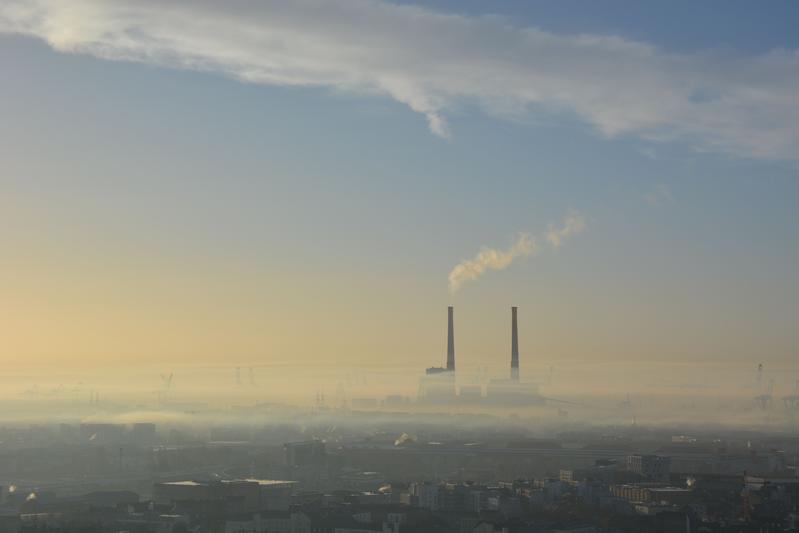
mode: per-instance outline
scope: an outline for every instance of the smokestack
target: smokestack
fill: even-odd
[[[455,369],[454,335],[453,314],[453,306],[448,306],[448,328],[447,351],[447,371],[454,371]]]
[[[518,338],[517,315],[517,307],[513,306],[512,309],[512,336],[511,359],[511,379],[518,381],[519,377],[519,361]]]

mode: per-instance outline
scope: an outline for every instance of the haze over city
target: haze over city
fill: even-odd
[[[388,532],[431,531],[691,531],[791,531],[799,522],[799,475],[799,360],[799,215],[799,6],[792,2],[708,2],[366,0],[0,0],[0,531]],[[258,505],[197,510],[237,483],[261,496]],[[100,503],[118,515],[79,517]],[[384,512],[358,507],[377,494]],[[202,497],[179,491],[208,486]]]

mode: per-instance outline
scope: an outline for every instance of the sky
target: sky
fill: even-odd
[[[523,374],[543,373],[550,365],[628,361],[794,364],[799,341],[795,320],[799,308],[799,219],[796,206],[799,183],[799,8],[795,2],[586,2],[307,0],[293,2],[146,0],[0,0],[0,358],[7,370],[201,364],[294,364],[312,367],[400,366],[420,369],[445,361],[446,305],[455,305],[458,365],[505,373],[509,351],[509,307],[518,305]]]

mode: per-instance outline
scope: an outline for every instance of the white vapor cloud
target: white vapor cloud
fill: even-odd
[[[459,105],[477,105],[496,117],[520,117],[539,110],[577,116],[604,136],[633,135],[656,141],[680,139],[700,148],[748,156],[799,159],[799,51],[779,48],[756,56],[722,52],[671,53],[644,42],[607,35],[588,34],[566,35],[517,26],[502,18],[443,14],[419,6],[397,5],[381,0],[225,0],[1,0],[0,5],[0,31],[42,38],[59,52],[87,54],[110,60],[136,61],[166,67],[212,72],[259,84],[329,88],[354,93],[386,95],[426,117],[431,132],[444,138],[450,134],[446,116]]]
[[[476,280],[489,270],[503,270],[512,264],[518,258],[530,256],[541,251],[535,239],[526,233],[520,233],[515,243],[506,250],[498,250],[493,248],[483,247],[475,257],[463,261],[456,265],[450,272],[448,278],[450,292],[457,292],[465,282]],[[581,232],[585,227],[585,221],[582,215],[575,211],[570,211],[560,225],[550,223],[543,239],[553,248],[558,248],[569,238]]]
[[[465,282],[476,280],[488,270],[504,270],[517,258],[529,256],[538,251],[536,243],[528,234],[521,233],[514,244],[508,250],[500,250],[483,247],[475,257],[463,261],[454,267],[449,274],[448,278],[450,291],[455,293]]]
[[[552,247],[557,248],[561,246],[565,240],[581,232],[585,227],[585,222],[583,217],[579,213],[571,212],[564,220],[561,225],[550,224],[546,233],[545,239]]]

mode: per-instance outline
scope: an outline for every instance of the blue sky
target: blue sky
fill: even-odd
[[[313,65],[315,46],[298,57],[281,49],[279,78],[237,79],[266,62],[258,53],[252,66],[240,67],[257,46],[232,39],[197,44],[194,33],[169,54],[124,28],[134,40],[98,42],[87,16],[103,29],[106,15],[88,0],[81,24],[44,2],[14,3],[0,15],[0,66],[5,73],[0,89],[2,185],[3,284],[16,295],[4,310],[33,309],[24,321],[48,324],[41,312],[62,288],[65,307],[76,309],[76,334],[55,347],[19,334],[14,346],[51,357],[118,350],[110,339],[91,337],[97,306],[106,301],[123,316],[128,311],[190,314],[205,295],[243,284],[232,316],[208,303],[203,320],[235,323],[223,331],[252,339],[241,346],[243,357],[254,359],[280,351],[312,358],[290,341],[263,340],[255,327],[242,328],[240,314],[254,313],[265,322],[287,312],[298,329],[304,305],[321,321],[337,311],[349,316],[323,339],[340,358],[365,360],[386,336],[403,338],[397,349],[422,362],[440,351],[440,310],[450,302],[460,307],[466,328],[474,329],[473,354],[504,351],[505,308],[515,303],[525,310],[531,347],[551,358],[792,358],[798,338],[792,320],[799,300],[796,137],[788,119],[799,100],[784,96],[799,75],[796,3],[683,2],[663,4],[624,2],[432,2],[419,12],[456,14],[478,29],[451,40],[486,56],[473,66],[467,50],[440,48],[460,66],[449,78],[485,68],[514,84],[519,70],[550,68],[553,92],[527,99],[539,87],[522,80],[506,93],[484,81],[479,91],[413,63],[380,75],[388,90],[374,90],[368,61],[324,57]],[[538,252],[478,275],[453,294],[446,285],[449,271],[484,248],[507,251],[521,232],[535,239]],[[484,25],[482,15],[500,14],[512,29],[538,28],[553,48],[546,64],[527,65],[521,48],[505,70],[494,70],[504,60],[502,38],[514,44],[521,36]],[[620,78],[598,93],[581,94],[581,83],[605,79],[602,69],[626,61],[631,82],[647,89],[653,75],[675,88],[631,104],[610,101]],[[599,42],[598,71],[586,82],[572,71],[595,63],[581,52],[570,56],[575,34],[611,37],[652,47],[652,57],[614,42]],[[697,76],[711,99],[688,127],[657,108],[669,101],[679,115],[692,103],[678,98],[683,76]],[[728,108],[711,106],[717,94],[732,88],[747,95],[750,78],[772,97]],[[342,20],[335,15],[305,23],[303,11],[285,14],[287,42],[305,43],[303,31]],[[220,339],[186,341],[182,329],[174,342],[153,345],[160,357],[186,357],[200,345],[225,346]],[[556,248],[547,244],[546,232],[561,225],[570,212],[579,214],[585,227]],[[198,278],[185,292],[168,290],[146,305],[133,296],[149,287],[173,285],[181,271]],[[335,334],[351,340],[366,319],[375,329],[374,338],[365,343],[332,341]],[[53,23],[39,27],[13,6],[36,5]],[[206,55],[199,72],[186,67],[188,45]],[[69,301],[70,287],[93,294],[86,308]],[[437,36],[425,34],[421,46],[437,46]],[[751,64],[778,49],[784,57]],[[157,36],[181,31],[163,23]],[[240,54],[226,66],[224,49]],[[341,71],[327,72],[332,60],[341,62]],[[342,80],[363,76],[355,89]],[[147,33],[147,13],[136,30]],[[658,63],[646,77],[634,73]],[[713,78],[697,71],[710,64]],[[377,57],[391,66],[393,53]],[[154,325],[135,335],[160,332]],[[130,291],[109,290],[117,282]]]

